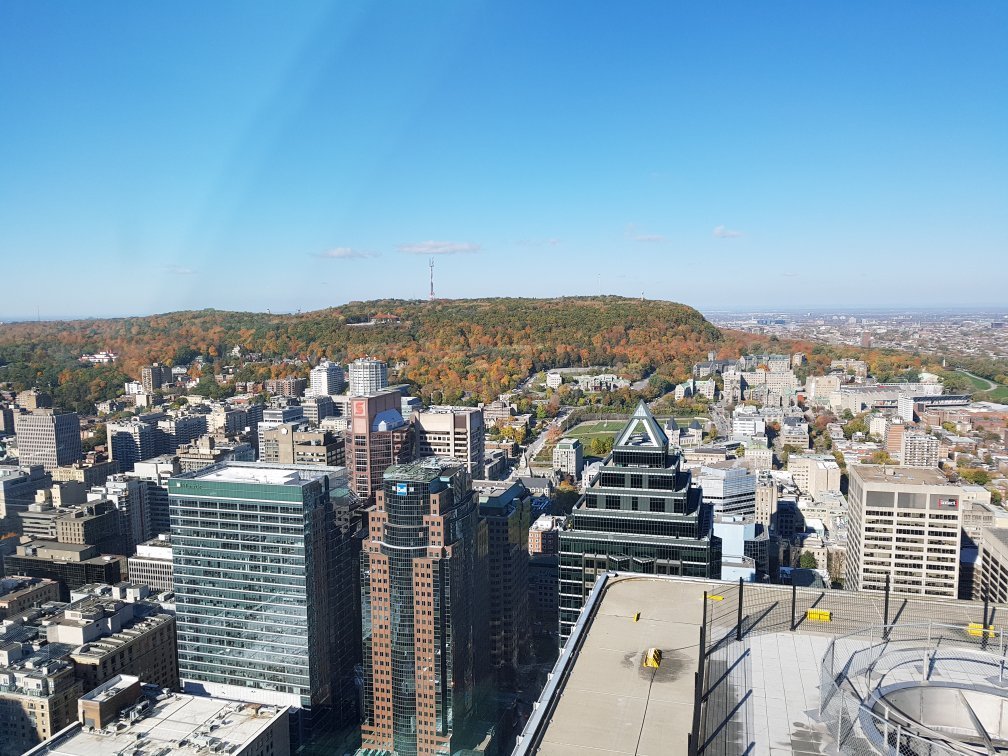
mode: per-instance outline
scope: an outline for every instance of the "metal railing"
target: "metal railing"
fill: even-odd
[[[879,688],[888,670],[877,667],[886,657],[895,658],[894,664],[906,661],[908,654],[913,657],[920,656],[921,684],[927,681],[945,653],[945,659],[961,662],[963,653],[1000,670],[1000,677],[1004,679],[1006,632],[987,628],[978,623],[963,626],[930,622],[925,624],[879,626],[840,636],[832,641],[822,659],[820,687],[820,715],[834,739],[839,753],[860,756],[883,753],[897,755],[960,756],[974,751],[952,734],[930,730],[926,724],[909,721],[892,710],[878,698]]]
[[[704,626],[700,634],[701,653],[697,673],[700,683],[694,701],[694,718],[689,740],[691,754],[731,753],[724,729],[739,715],[736,697],[720,687],[745,685],[743,657],[747,652],[747,637],[756,634],[802,631],[846,637],[881,627],[887,638],[902,639],[911,628],[929,624],[952,627],[962,634],[969,625],[995,629],[978,637],[978,644],[984,648],[996,638],[1001,642],[1008,624],[1008,607],[979,602],[906,596],[890,592],[888,579],[883,592],[861,592],[740,582],[712,585],[705,596]]]

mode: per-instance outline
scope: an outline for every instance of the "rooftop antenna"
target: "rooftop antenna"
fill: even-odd
[[[434,283],[434,258],[433,256],[429,258],[430,278],[430,283],[429,300],[433,302],[435,298]]]

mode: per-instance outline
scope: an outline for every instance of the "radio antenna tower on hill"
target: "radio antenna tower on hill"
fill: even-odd
[[[430,282],[429,301],[435,301],[434,280],[434,258],[433,256],[429,258],[430,278]]]

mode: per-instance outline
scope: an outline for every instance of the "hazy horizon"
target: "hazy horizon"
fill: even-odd
[[[764,314],[803,315],[807,313],[841,314],[888,313],[975,313],[1008,315],[1008,305],[961,305],[947,304],[940,306],[895,307],[835,305],[794,305],[786,307],[770,307],[765,304],[749,306],[702,306],[676,300],[653,297],[644,297],[649,300],[671,302],[691,307],[707,317],[711,314]],[[224,312],[245,312],[257,314],[289,315],[316,312],[330,308],[340,308],[356,302],[364,302],[398,300],[407,302],[420,303],[429,301],[423,298],[380,297],[375,299],[355,300],[330,304],[308,310],[285,311],[281,310],[231,309],[215,306],[146,312],[94,314],[47,315],[41,311],[38,315],[6,316],[0,314],[0,324],[13,324],[31,322],[58,322],[95,319],[102,320],[151,317],[168,314],[174,312],[212,310]],[[503,294],[483,297],[444,297],[437,300],[447,302],[471,299],[511,298],[516,299],[550,299],[612,296],[639,300],[639,296],[616,294],[562,294],[539,297]]]

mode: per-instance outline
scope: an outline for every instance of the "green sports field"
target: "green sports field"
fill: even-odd
[[[626,425],[627,420],[600,420],[598,421],[585,421],[568,430],[563,434],[563,438],[578,438],[586,449],[594,438],[606,438],[613,439]],[[541,464],[551,462],[553,445],[547,442],[536,456],[535,461]],[[695,418],[691,416],[681,418],[677,417],[676,421],[679,425],[685,427]],[[658,418],[663,425],[667,418]]]

